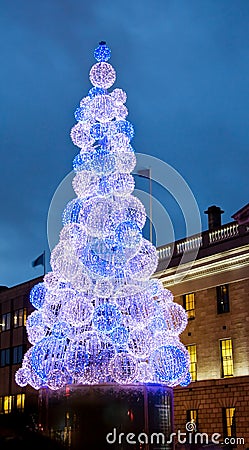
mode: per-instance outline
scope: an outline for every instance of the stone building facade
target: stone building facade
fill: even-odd
[[[188,434],[186,428],[191,427],[190,421],[194,432],[207,433],[210,444],[214,433],[220,435],[212,439],[231,446],[245,449],[249,446],[249,296],[249,206],[248,204],[232,217],[235,221],[221,226],[221,209],[215,206],[208,209],[209,229],[198,236],[193,236],[175,244],[158,248],[160,261],[156,275],[174,295],[175,301],[185,307],[189,318],[188,325],[181,335],[181,339],[190,352],[192,382],[186,387],[174,387],[174,407],[175,429]],[[181,264],[182,257],[184,252],[189,255],[187,263]],[[192,434],[191,438],[200,443],[201,436],[196,437]],[[191,252],[194,257],[191,262]]]

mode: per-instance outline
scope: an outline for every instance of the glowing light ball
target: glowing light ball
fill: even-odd
[[[183,350],[177,346],[169,345],[165,345],[167,346],[162,346],[153,352],[150,358],[150,362],[151,366],[156,378],[160,382],[164,382],[170,385],[174,384],[180,379],[184,377],[188,370],[188,364],[189,362],[187,352]]]
[[[90,71],[90,80],[93,85],[93,86],[106,89],[111,87],[114,83],[116,79],[116,75],[115,71],[112,66],[108,63],[104,62],[99,62],[92,67]]]
[[[145,279],[150,277],[155,271],[157,267],[158,263],[158,256],[155,248],[150,242],[143,239],[143,241],[139,249],[137,254],[129,262],[129,270],[131,278],[138,279]]]
[[[118,105],[115,109],[115,116],[117,120],[120,120],[125,119],[128,114],[128,109],[123,105]]]
[[[96,49],[95,48],[94,54],[94,58],[98,61],[100,62],[107,61],[109,60],[111,56],[111,52],[110,48],[106,45],[106,43],[102,41]]]
[[[90,170],[92,169],[92,155],[88,153],[84,152],[86,153],[81,153],[77,155],[76,156],[73,161],[73,168],[75,172],[78,172]]]
[[[90,99],[92,99],[96,96],[99,95],[103,95],[107,93],[107,90],[102,88],[94,87],[90,89],[88,93],[88,97],[89,95]]]
[[[58,288],[59,280],[59,276],[52,272],[48,272],[44,277],[44,284],[46,287],[46,288],[50,290]]]
[[[171,302],[173,303],[166,303],[163,307],[164,320],[165,320],[167,332],[173,333],[176,334],[180,334],[186,328],[188,321],[187,313],[181,305]]]
[[[54,370],[56,364],[57,369],[59,365],[62,366],[63,362],[64,349],[67,342],[61,339],[57,339],[51,336],[43,339],[32,348],[31,361],[32,366],[36,374],[42,379],[46,379],[50,372]],[[54,361],[56,357],[56,362]]]
[[[99,178],[97,175],[87,171],[82,171],[78,173],[77,174],[72,181],[72,185],[74,190],[77,195],[81,198],[87,197],[94,194],[96,189],[96,186],[99,182]]]
[[[29,380],[29,372],[28,370],[24,368],[20,368],[15,374],[15,380],[18,385],[22,387],[24,387],[28,384]]]
[[[133,152],[118,151],[116,157],[116,166],[117,170],[121,173],[128,173],[133,171],[136,165],[136,158]]]
[[[145,209],[143,205],[138,198],[136,198],[132,196],[127,196],[123,203],[123,216],[125,221],[136,223],[141,230],[144,226],[146,221],[146,213]]]
[[[68,203],[64,211],[63,212],[62,221],[63,225],[70,223],[76,223],[80,221],[80,214],[83,204],[82,200],[80,199],[74,199]]]
[[[142,238],[142,234],[140,228],[136,225],[137,224],[132,222],[126,221],[127,222],[123,222],[119,225],[118,226],[115,231],[115,237],[117,241],[121,246],[125,248],[128,247],[135,247],[141,243]]]
[[[33,311],[28,317],[26,323],[26,328],[28,336],[29,341],[32,345],[39,341],[46,336],[46,334],[48,331],[48,329],[44,323],[43,320],[41,311]]]
[[[73,143],[77,146],[81,148],[87,148],[93,141],[91,137],[86,133],[84,128],[81,123],[82,122],[78,122],[71,130],[71,131],[70,135]]]
[[[117,133],[123,133],[130,141],[134,136],[134,130],[133,125],[128,121],[124,120],[120,120],[116,122]]]
[[[30,294],[30,303],[37,309],[41,308],[45,300],[45,298],[47,290],[43,282],[42,282],[40,283],[39,283],[32,288]]]
[[[87,234],[85,229],[83,225],[74,222],[72,223],[68,222],[63,228],[60,233],[60,239],[61,241],[65,241],[63,245],[68,245],[69,247],[77,249],[85,246],[87,242]]]
[[[136,377],[139,382],[146,383],[151,382],[149,381],[153,379],[153,375],[150,368],[149,364],[146,362],[143,361],[138,364],[137,377]]]
[[[70,324],[78,326],[80,325],[87,324],[92,320],[93,314],[94,309],[91,300],[91,298],[89,299],[88,295],[83,295],[85,294],[81,293],[74,296],[71,301],[69,301],[65,310],[65,317]]]
[[[124,173],[119,173],[121,174],[114,174],[112,178],[113,187],[113,191],[115,195],[121,196],[125,196],[132,193],[135,187],[135,185],[134,180],[132,175]]]
[[[121,384],[127,384],[131,383],[135,380],[137,373],[138,368],[137,367],[137,362],[135,358],[130,354],[125,352],[121,353],[118,353],[115,357],[110,363],[110,371],[115,381]]]
[[[113,90],[111,94],[110,94],[113,100],[114,104],[119,105],[121,105],[126,102],[127,96],[127,94],[121,89],[117,88]]]
[[[75,252],[73,248],[63,246],[60,242],[53,250],[51,254],[51,259],[50,263],[53,271],[65,280],[72,280],[77,276],[78,272],[83,270],[82,265]]]

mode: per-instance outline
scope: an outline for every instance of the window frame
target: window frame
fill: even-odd
[[[222,414],[223,430],[224,438],[229,437],[236,437],[236,408],[231,406],[232,407],[223,407],[222,410]]]
[[[12,347],[12,364],[20,364],[22,362],[24,354],[24,345],[22,344],[17,346]]]
[[[224,284],[222,285],[216,286],[216,292],[217,310],[217,314],[222,314],[231,312],[230,311],[229,292],[229,286],[228,284]],[[224,291],[225,289],[225,293]]]
[[[221,378],[229,378],[234,376],[233,352],[233,346],[232,339],[230,338],[226,338],[224,339],[220,339],[220,349],[221,369]],[[230,343],[230,345],[228,346],[224,346],[222,345],[226,343]]]
[[[17,328],[22,327],[26,325],[27,312],[27,308],[23,307],[24,308],[20,308],[13,311],[13,328]]]
[[[192,320],[195,319],[195,294],[196,293],[192,292],[183,295],[183,306],[188,316],[188,320]]]
[[[15,409],[20,412],[24,412],[25,408],[25,393],[18,393],[17,395],[16,393],[15,400],[16,400],[15,403]]]
[[[197,345],[195,344],[189,344],[185,346],[189,354],[190,360],[190,366],[189,371],[191,375],[191,379],[193,382],[197,381]],[[192,365],[194,366],[194,370],[191,370]],[[194,349],[194,352],[191,352],[190,349]],[[193,358],[195,360],[192,360],[192,356]],[[194,375],[194,376],[192,375],[193,373]]]
[[[5,313],[1,314],[1,332],[8,331],[11,329],[11,321],[12,317],[11,316],[11,312],[7,312],[9,313]]]
[[[11,365],[11,348],[9,347],[0,350],[0,368],[2,368]]]
[[[195,425],[195,429],[193,431],[194,433],[198,431],[198,409],[194,408],[192,409],[190,409],[186,410],[186,422],[189,423],[194,423]]]

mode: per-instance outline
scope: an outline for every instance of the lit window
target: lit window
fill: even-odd
[[[194,319],[195,317],[195,297],[194,293],[188,293],[190,294],[185,294],[183,297],[183,305],[188,315],[188,319]]]
[[[14,311],[13,323],[14,327],[15,328],[23,326],[27,325],[26,324],[26,308],[24,308]]]
[[[13,396],[4,396],[3,401],[3,412],[6,414],[11,413],[13,404]]]
[[[15,329],[18,325],[18,311],[15,311],[14,313],[13,320],[13,325]]]
[[[220,340],[221,359],[222,377],[229,377],[233,376],[233,359],[232,344],[232,340],[230,339],[229,339]]]
[[[223,429],[224,437],[236,437],[236,426],[235,413],[235,409],[234,407],[230,407],[228,408],[224,408],[222,409],[223,421]]]
[[[27,310],[25,307],[23,310],[23,319],[22,317],[23,326],[26,326]]]
[[[16,399],[16,408],[19,410],[24,411],[25,395],[26,394],[17,394]]]
[[[187,345],[186,347],[189,353],[190,357],[190,368],[189,370],[191,375],[191,379],[192,381],[196,381],[197,379],[197,357],[196,344],[190,344],[192,345]]]
[[[217,297],[217,313],[220,314],[229,312],[229,294],[228,285],[222,285],[216,287]]]
[[[198,410],[196,409],[189,409],[191,410],[187,410],[186,419],[187,423],[191,423],[194,424],[193,429],[193,431],[197,431],[198,427]]]
[[[1,331],[6,331],[10,329],[11,327],[11,313],[6,313],[8,314],[2,314],[1,319]]]

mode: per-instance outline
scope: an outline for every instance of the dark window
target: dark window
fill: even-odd
[[[13,364],[18,364],[22,362],[23,354],[24,354],[23,349],[23,345],[18,345],[20,346],[13,347]]]
[[[9,365],[10,365],[10,349],[8,348],[6,349],[2,349],[0,353],[1,357],[0,358],[0,366],[3,367]]]
[[[216,287],[217,297],[217,313],[220,314],[224,313],[229,312],[229,292],[228,285],[222,285]]]
[[[195,297],[194,293],[188,293],[190,294],[185,294],[183,297],[183,306],[187,313],[188,317],[188,319],[194,319],[195,317]]]
[[[233,407],[229,407],[225,408],[222,408],[223,426],[224,439],[226,437],[236,437],[236,425],[235,408]]]

